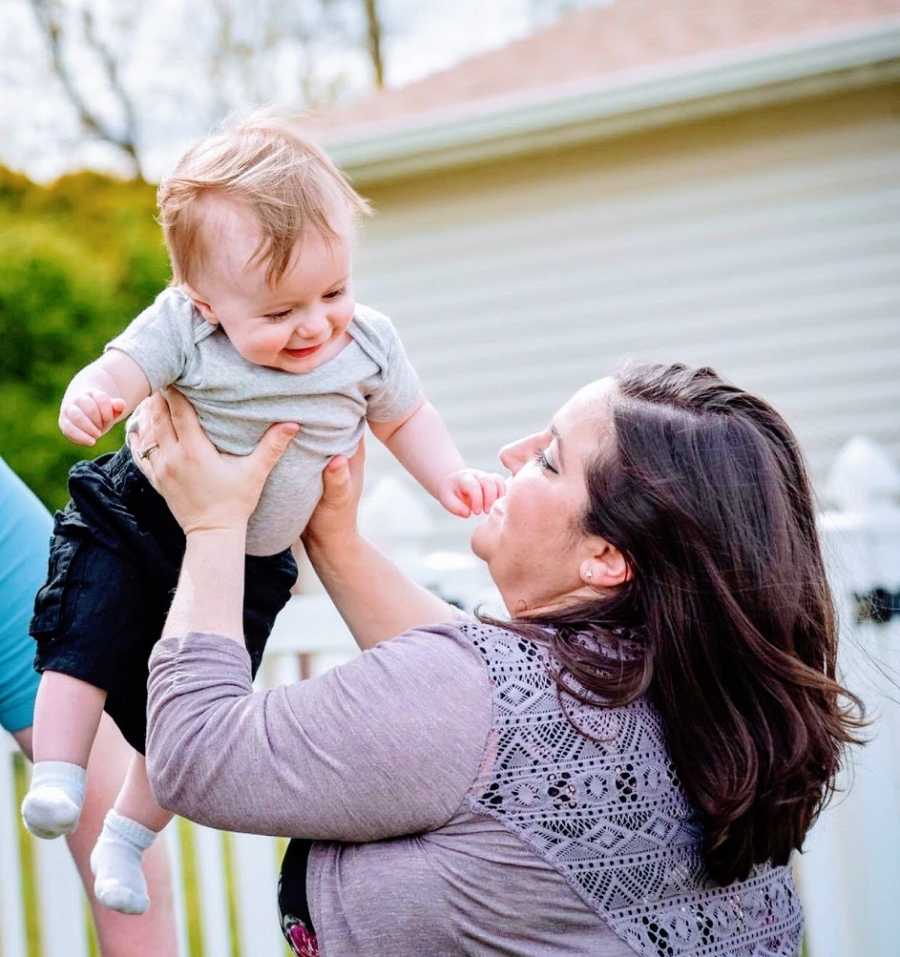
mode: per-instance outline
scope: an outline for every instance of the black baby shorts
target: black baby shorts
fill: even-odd
[[[70,502],[55,517],[47,581],[37,593],[30,632],[37,641],[35,668],[69,674],[108,692],[105,708],[134,749],[145,752],[148,663],[155,642],[159,639],[177,582],[185,547],[184,535],[162,499],[133,462],[127,446],[116,452],[76,464],[69,473]],[[244,625],[245,641],[255,676],[276,616],[288,600],[297,575],[297,566],[289,549],[272,556],[246,557]]]

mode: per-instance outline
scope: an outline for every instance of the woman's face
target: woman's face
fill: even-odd
[[[505,496],[495,503],[486,520],[474,531],[471,542],[472,551],[485,562],[511,614],[518,615],[548,609],[584,592],[587,598],[585,570],[596,551],[597,539],[585,536],[579,524],[586,505],[585,467],[603,449],[605,435],[612,439],[609,397],[615,383],[605,378],[582,388],[557,412],[545,431],[530,435],[500,450],[500,462],[512,473]]]

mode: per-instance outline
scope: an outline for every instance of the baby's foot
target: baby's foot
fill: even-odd
[[[77,827],[84,799],[85,769],[78,765],[60,761],[41,761],[34,765],[31,786],[22,803],[21,812],[26,826],[31,833],[40,838],[49,839],[73,832]]]
[[[90,863],[95,878],[94,891],[97,900],[106,907],[127,914],[143,914],[150,904],[146,882],[142,869],[142,855],[156,837],[156,832],[110,809],[106,816],[102,832],[91,854]]]

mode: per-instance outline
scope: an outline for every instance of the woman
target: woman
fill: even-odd
[[[182,398],[155,399],[148,423],[131,445],[188,536],[182,576],[163,635],[150,664],[148,759],[151,780],[163,805],[214,827],[297,836],[284,860],[281,900],[284,928],[296,953],[389,954],[794,955],[800,946],[802,915],[787,865],[832,786],[840,752],[859,723],[840,703],[850,697],[834,682],[835,628],[816,535],[809,485],[793,435],[770,406],[703,369],[653,365],[632,367],[582,389],[558,411],[548,429],[504,448],[500,459],[512,474],[506,495],[472,536],[473,551],[484,560],[514,619],[506,624],[468,619],[407,580],[355,532],[357,486],[342,459],[326,469],[326,495],[305,535],[310,558],[365,654],[320,678],[254,694],[240,628],[244,529],[265,476],[297,426],[274,426],[252,457],[232,460],[214,453]]]
[[[31,760],[32,724],[39,675],[33,670],[34,644],[28,633],[28,624],[32,614],[34,597],[47,572],[48,543],[53,523],[45,508],[2,459],[0,459],[0,725],[13,735],[23,753]],[[88,862],[91,850],[127,770],[130,751],[110,719],[103,716],[90,760],[90,781],[78,829],[67,840],[90,900],[101,951],[104,957],[132,957],[175,953],[177,940],[168,868],[164,845],[154,849],[148,862],[147,877],[155,895],[153,909],[141,918],[129,918],[100,906],[92,893],[93,879]]]

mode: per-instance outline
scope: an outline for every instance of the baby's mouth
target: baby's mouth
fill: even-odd
[[[283,351],[293,358],[302,358],[313,354],[321,348],[322,344],[319,344],[314,346],[298,349],[291,349],[285,348]]]

